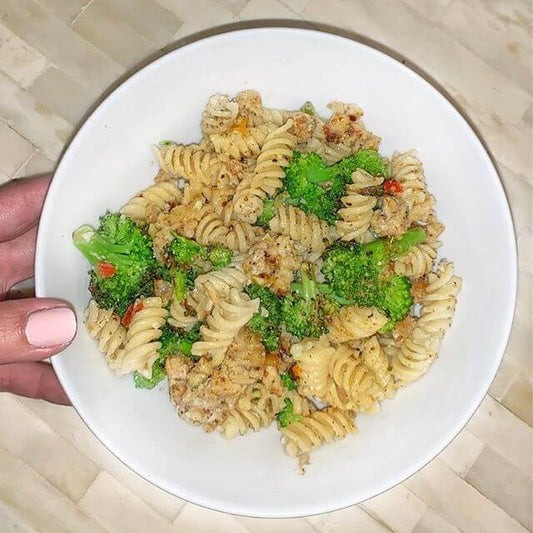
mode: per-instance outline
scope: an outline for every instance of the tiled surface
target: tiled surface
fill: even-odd
[[[129,531],[329,533],[360,532],[379,533],[524,532],[532,527],[532,341],[531,337],[532,233],[532,131],[533,121],[532,60],[533,6],[529,0],[23,0],[0,0],[0,182],[51,170],[76,124],[104,90],[136,63],[181,38],[223,24],[254,19],[296,19],[337,26],[370,39],[404,57],[408,64],[418,67],[448,91],[483,136],[498,165],[513,212],[520,254],[519,295],[513,331],[501,369],[480,409],[456,440],[435,460],[402,485],[363,504],[325,515],[289,520],[264,520],[229,516],[199,508],[163,492],[133,473],[106,451],[71,409],[0,394],[0,532],[116,532]],[[7,428],[4,421],[16,418],[18,425]]]

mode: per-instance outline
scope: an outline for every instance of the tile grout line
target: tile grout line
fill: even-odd
[[[101,465],[97,464],[93,459],[78,449],[74,442],[68,440],[59,433],[42,418],[21,401],[20,401],[18,397],[13,395],[12,396],[22,410],[26,412],[29,415],[38,419],[39,423],[46,427],[62,441],[76,450],[81,455],[95,466],[98,471],[97,472],[94,478],[85,489],[80,497],[76,500],[71,498],[58,488],[52,483],[42,476],[49,484],[55,488],[69,500],[78,505],[79,502],[85,494],[90,486],[92,486],[97,478],[103,470]],[[17,454],[13,453],[13,454],[21,459],[27,466],[33,470],[40,476],[25,460],[25,459]],[[0,446],[4,446],[1,443]]]
[[[517,127],[525,115],[533,104],[533,94],[522,87],[514,81],[509,79],[504,73],[488,63],[476,53],[474,52],[461,41],[454,37],[451,40],[465,53],[474,57],[486,68],[490,71],[495,73],[513,88],[526,96],[529,102],[529,105],[519,119],[515,122],[508,122],[512,126]],[[432,26],[439,31],[445,34],[449,33],[444,26],[441,25],[440,19],[436,21],[432,21],[423,15],[409,4],[401,0],[402,4],[413,14],[415,18],[421,18],[428,22],[428,26]],[[416,62],[412,62],[407,57],[407,66],[412,65],[420,69],[426,75],[427,69],[422,67]],[[430,82],[438,87],[447,88],[444,81],[435,80],[436,83]],[[449,8],[456,0],[452,0],[445,10],[445,13]],[[469,119],[478,127],[477,123],[472,120],[468,114]],[[464,110],[465,106],[461,104],[460,109]],[[381,40],[376,42],[381,44]]]
[[[68,24],[71,28],[78,19],[93,2],[95,0],[88,0],[81,8],[79,12]]]
[[[20,172],[28,165],[30,161],[34,156],[36,152],[37,148],[32,145],[33,151],[28,157],[15,171],[9,178],[11,180],[15,179],[15,176]]]
[[[14,457],[20,460],[45,486],[59,498],[65,500],[75,506],[78,511],[84,514],[88,518],[95,521],[100,525],[101,525],[99,521],[92,515],[87,512],[82,508],[75,502],[39,473],[20,456],[17,454],[10,451],[7,447],[0,443],[0,450],[5,450],[9,454]],[[109,530],[103,526],[101,527],[108,532]],[[44,425],[47,423],[43,421]],[[101,473],[99,471],[98,475]]]
[[[443,467],[450,471],[455,476],[464,482],[478,494],[478,495],[500,511],[511,521],[528,530],[524,525],[511,515],[499,505],[484,494],[467,480],[456,473],[443,461],[438,458],[438,456],[431,462],[439,461]],[[462,531],[456,522],[446,517],[430,504],[425,501],[422,497],[413,492],[413,494],[423,501],[427,507],[446,520],[451,524]],[[409,480],[411,478],[407,478],[402,484]],[[417,473],[410,477],[412,477],[419,473]],[[485,447],[488,446],[485,442]]]
[[[359,504],[358,503],[358,507],[375,521],[381,526],[391,533],[394,533],[394,530],[381,518],[371,510],[369,509],[365,506],[365,502],[370,500],[367,500]],[[376,496],[374,497],[379,497],[381,494]],[[414,496],[418,498],[415,494]],[[386,493],[381,493],[384,494]]]

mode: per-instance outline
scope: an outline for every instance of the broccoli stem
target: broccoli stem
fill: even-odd
[[[384,262],[388,262],[408,253],[413,247],[421,243],[425,240],[426,236],[424,229],[420,227],[407,230],[400,238],[378,239],[369,243],[362,245],[361,249],[364,253],[373,255],[380,258]]]
[[[93,266],[94,265],[103,261],[107,261],[117,267],[121,264],[126,265],[131,262],[122,254],[126,254],[130,252],[129,246],[114,243],[88,225],[83,225],[75,231],[72,236],[74,244]]]

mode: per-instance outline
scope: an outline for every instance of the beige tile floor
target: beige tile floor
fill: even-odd
[[[135,65],[174,42],[222,24],[258,19],[288,19],[335,26],[371,40],[422,71],[450,94],[483,136],[498,165],[513,212],[520,254],[520,288],[515,323],[506,356],[490,392],[469,424],[443,453],[415,476],[381,496],[345,510],[303,519],[269,521],[229,516],[197,507],[160,491],[119,463],[91,434],[73,410],[0,393],[0,532],[167,532],[392,532],[403,533],[456,532],[524,532],[532,528],[532,347],[531,343],[532,219],[532,132],[533,110],[532,77],[533,6],[529,0],[27,0],[0,0],[0,182],[52,169],[76,124],[107,87]]]

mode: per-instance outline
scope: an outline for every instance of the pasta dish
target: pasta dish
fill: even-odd
[[[246,89],[233,97],[217,94],[209,99],[201,117],[202,138],[198,143],[186,145],[164,139],[155,147],[160,167],[153,183],[127,202],[118,213],[104,213],[97,228],[85,225],[73,232],[74,243],[90,263],[90,301],[84,317],[89,335],[96,340],[109,368],[118,375],[132,374],[135,387],[149,389],[166,380],[171,401],[181,419],[229,439],[276,424],[284,450],[304,465],[314,449],[354,433],[357,413],[377,413],[381,402],[394,397],[397,391],[424,375],[436,358],[443,338],[451,324],[462,280],[455,275],[453,263],[436,257],[444,227],[435,214],[435,199],[428,190],[422,164],[414,150],[392,154],[390,160],[379,153],[380,138],[364,127],[362,110],[357,105],[331,101],[329,118],[319,116],[310,102],[293,111],[265,107],[258,92]]]

